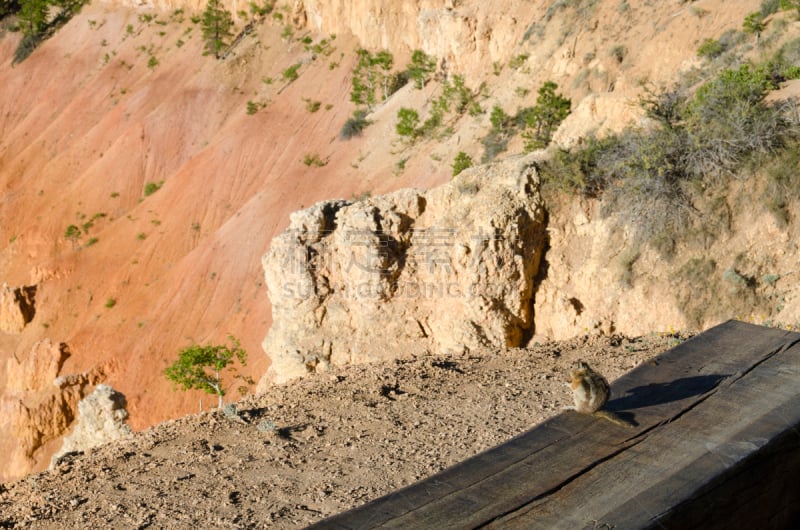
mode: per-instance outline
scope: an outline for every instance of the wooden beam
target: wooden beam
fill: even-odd
[[[800,459],[800,334],[729,321],[695,337],[616,380],[608,408],[639,423],[631,430],[588,416],[566,411],[502,445],[453,466],[436,475],[350,511],[322,521],[311,528],[616,528],[730,528],[731,523],[751,522],[751,527],[776,527],[800,514],[800,481],[796,480]]]

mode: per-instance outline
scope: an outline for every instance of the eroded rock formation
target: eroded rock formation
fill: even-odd
[[[94,392],[78,403],[78,416],[77,423],[73,431],[64,438],[62,448],[52,456],[51,467],[61,455],[76,451],[84,451],[123,437],[131,432],[130,428],[125,422],[128,416],[125,396],[108,385],[100,384],[95,388]]]
[[[30,470],[36,463],[48,457],[45,453],[53,450],[48,445],[66,432],[75,417],[79,402],[90,388],[105,378],[109,366],[99,365],[85,372],[59,376],[63,364],[70,355],[68,346],[64,343],[53,343],[48,339],[36,343],[24,356],[9,358],[6,364],[3,394],[0,398],[0,453],[4,455],[5,466],[0,471],[0,480],[15,478]]]
[[[13,356],[8,359],[6,369],[6,390],[13,392],[23,392],[39,390],[48,386],[57,376],[64,362],[70,355],[68,346],[64,343],[54,344],[48,338],[35,344],[27,355],[19,359]]]
[[[481,345],[518,346],[531,328],[533,287],[544,244],[543,206],[538,193],[538,179],[529,156],[463,172],[449,183],[428,191],[408,189],[361,201],[326,201],[292,215],[290,227],[273,241],[270,252],[262,258],[273,311],[273,325],[263,345],[272,362],[267,377],[278,383],[332,365],[370,361],[429,351],[460,353]]]
[[[25,286],[13,288],[6,283],[0,286],[0,332],[10,334],[20,334],[24,328],[33,318],[35,314],[35,302],[36,286]]]
[[[497,60],[505,59],[525,30],[525,26],[518,16],[509,16],[509,11],[516,15],[532,8],[519,2],[509,2],[500,10],[492,3],[458,2],[451,0],[421,0],[401,2],[387,2],[380,0],[367,0],[340,2],[328,2],[320,0],[294,0],[292,22],[301,28],[306,25],[316,30],[331,33],[349,31],[366,47],[372,49],[388,48],[396,52],[420,49],[445,61],[447,65],[461,72],[476,72]]]

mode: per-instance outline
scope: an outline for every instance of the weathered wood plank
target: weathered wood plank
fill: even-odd
[[[788,348],[800,335],[731,321],[716,327],[684,343],[617,380],[611,390],[621,397],[610,402],[608,408],[626,414],[639,424],[635,429],[623,429],[601,420],[572,413],[562,414],[505,444],[471,458],[432,477],[356,509],[320,522],[314,528],[474,528],[489,524],[530,528],[579,527],[601,517],[622,517],[613,508],[629,514],[645,513],[650,517],[664,517],[663,502],[686,499],[686,492],[720,474],[715,464],[722,454],[740,463],[753,448],[767,447],[768,439],[753,447],[755,433],[767,430],[774,438],[787,423],[775,425],[777,414],[786,419],[795,417],[784,409],[794,407],[793,396],[785,395],[786,404],[770,396],[772,386],[789,381],[797,389],[800,369],[786,368],[786,357],[797,357],[795,348]],[[653,492],[669,489],[671,493],[659,500]],[[646,505],[642,491],[652,491],[646,496],[653,505]],[[580,486],[601,491],[602,495],[595,495]],[[727,418],[742,416],[742,421],[721,420]],[[608,480],[620,486],[609,490]],[[593,498],[583,500],[574,491]],[[775,380],[776,373],[785,379]],[[696,470],[688,476],[685,470]]]
[[[758,480],[756,489],[749,479],[755,474],[780,472],[781,467],[774,455],[789,455],[793,446],[795,462],[800,452],[800,435],[795,429],[800,423],[800,343],[775,355],[741,376],[727,379],[707,401],[689,410],[669,425],[644,435],[638,444],[593,468],[555,493],[495,521],[489,528],[579,528],[603,525],[617,529],[656,527],[685,528],[731,528],[731,521],[759,520],[755,527],[766,528],[765,517],[780,507],[781,502],[773,502],[773,497],[800,494],[800,482],[788,488]],[[714,522],[723,513],[725,518]]]

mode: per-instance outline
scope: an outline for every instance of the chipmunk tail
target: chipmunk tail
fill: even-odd
[[[619,426],[630,428],[636,427],[638,425],[635,422],[624,419],[618,415],[610,411],[604,410],[598,410],[593,413],[593,416],[600,417],[605,419]]]

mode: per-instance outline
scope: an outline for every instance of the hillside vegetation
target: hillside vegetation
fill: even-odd
[[[287,226],[290,213],[328,198],[363,199],[405,187],[433,187],[469,166],[534,150],[548,205],[549,248],[538,282],[534,308],[537,338],[564,338],[589,331],[629,333],[699,327],[733,316],[788,325],[800,321],[800,300],[792,282],[797,260],[797,114],[793,103],[800,34],[796,11],[771,0],[671,2],[620,0],[453,2],[406,3],[365,0],[334,7],[323,1],[256,3],[230,15],[231,26],[215,34],[202,14],[207,5],[165,1],[163,10],[124,4],[1,1],[0,14],[0,284],[7,283],[10,312],[25,298],[29,311],[0,330],[0,447],[9,457],[0,479],[14,478],[44,466],[73,422],[78,400],[101,380],[127,396],[131,425],[137,430],[199,409],[201,392],[176,393],[162,373],[180,349],[194,343],[219,343],[232,334],[250,354],[244,375],[258,379],[270,364],[260,345],[272,322],[260,261],[274,236]],[[27,8],[48,6],[48,16],[31,19]],[[65,377],[65,387],[54,387],[51,374]]]

